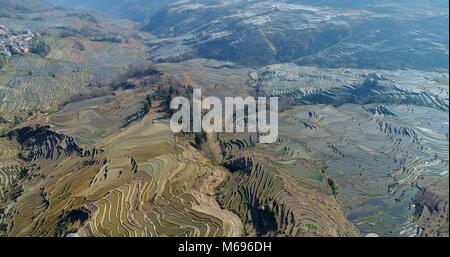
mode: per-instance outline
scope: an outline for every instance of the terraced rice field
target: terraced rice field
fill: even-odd
[[[40,112],[44,113],[57,111],[65,103],[87,97],[104,94],[110,91],[113,84],[121,81],[131,71],[145,62],[146,51],[143,46],[134,40],[122,41],[123,33],[134,33],[136,29],[132,23],[123,21],[119,22],[90,14],[79,14],[65,10],[54,10],[50,9],[44,14],[23,12],[18,17],[0,18],[0,23],[5,25],[13,31],[29,30],[40,35],[39,39],[49,47],[50,51],[45,57],[29,53],[22,56],[14,55],[8,62],[7,69],[0,74],[0,116],[4,118],[11,123],[18,121],[17,117],[23,120]]]
[[[416,235],[422,227],[426,233],[448,235],[444,214],[448,215],[448,184],[441,183],[442,178],[448,179],[449,162],[448,139],[448,73],[402,70],[395,71],[341,68],[336,69],[301,66],[291,63],[260,66],[264,63],[273,63],[274,54],[292,56],[291,49],[275,49],[275,41],[268,45],[269,55],[255,55],[253,60],[243,60],[238,48],[248,39],[246,35],[231,42],[231,55],[239,55],[238,63],[252,65],[245,67],[230,62],[205,59],[188,59],[194,56],[207,56],[229,61],[228,50],[223,51],[210,43],[234,38],[240,34],[221,30],[234,27],[212,22],[198,29],[175,36],[176,31],[154,31],[158,36],[139,31],[136,23],[119,20],[112,20],[89,13],[70,12],[62,9],[49,10],[44,13],[21,13],[20,18],[0,16],[0,23],[14,30],[31,29],[51,48],[45,57],[35,54],[13,56],[0,76],[0,236],[118,236],[122,237],[173,236],[355,236],[376,233],[383,236]],[[207,134],[203,143],[197,143],[194,135],[174,135],[169,128],[167,104],[174,91],[185,93],[194,88],[200,88],[205,96],[278,96],[281,104],[279,141],[270,145],[259,144],[255,134]],[[252,31],[259,26],[273,22],[265,17],[244,17],[238,12],[236,18]],[[359,53],[352,50],[368,45],[343,43],[342,47],[350,52],[339,57],[348,57]],[[255,7],[284,12],[287,5],[273,6],[264,4]],[[252,40],[242,50],[263,50]],[[301,6],[286,13],[298,13],[312,14]],[[259,28],[253,36],[266,41],[269,35],[260,34]],[[333,59],[317,54],[328,65]],[[166,60],[187,60],[177,63],[159,63]],[[300,63],[313,63],[306,58],[295,60]],[[298,31],[310,28],[294,25],[293,29]],[[153,23],[142,29],[152,31]],[[415,220],[417,212],[423,215]]]
[[[5,138],[0,138],[0,199],[5,198],[4,191],[10,186],[11,186],[20,175],[23,170],[25,164],[22,160],[18,158],[20,150],[16,145]]]
[[[88,96],[106,92],[114,81],[126,75],[131,64],[135,63],[134,58],[143,54],[139,49],[130,45],[122,45],[107,43],[97,43],[86,41],[81,42],[86,45],[83,51],[73,49],[77,39],[66,39],[52,43],[52,52],[45,58],[33,55],[11,59],[11,67],[6,74],[0,76],[0,114],[4,117],[12,120],[15,114],[22,117],[24,113],[31,112],[35,114],[39,111],[44,112],[54,112],[63,104],[83,95]],[[109,62],[105,62],[105,58],[109,58]]]
[[[224,230],[224,221],[209,214],[204,214],[203,207],[198,200],[199,194],[191,193],[192,187],[196,177],[204,175],[207,171],[202,170],[202,168],[184,160],[177,160],[177,156],[167,155],[162,157],[153,163],[153,172],[161,175],[154,174],[146,180],[135,181],[112,192],[107,196],[93,204],[97,210],[87,233],[92,233],[97,236],[215,236],[226,235],[229,231]],[[185,182],[193,177],[194,181]]]
[[[49,116],[48,121],[56,130],[69,135],[73,137],[79,144],[88,146],[96,144],[102,139],[116,133],[121,131],[128,117],[132,117],[135,114],[140,112],[144,106],[146,94],[136,92],[118,91],[115,96],[106,96],[90,99],[67,105],[59,112]]]
[[[217,212],[227,213],[218,207],[212,208],[201,204],[206,196],[202,189],[208,178],[216,173],[211,167],[199,165],[185,158],[177,150],[175,146],[175,139],[169,128],[167,123],[154,121],[152,117],[146,117],[140,122],[134,125],[119,135],[107,138],[99,144],[102,148],[107,149],[104,153],[108,161],[95,177],[91,184],[91,190],[114,183],[119,180],[124,181],[124,185],[110,192],[103,198],[93,203],[92,207],[95,211],[92,221],[85,226],[79,233],[87,235],[106,236],[215,236],[231,234],[239,235],[240,231],[232,231],[227,219],[220,219],[210,214]]]
[[[305,151],[315,159],[325,160],[329,173],[336,181],[339,192],[338,196],[349,219],[364,233],[374,232],[384,235],[390,235],[414,233],[414,226],[412,218],[411,200],[418,190],[414,185],[422,176],[442,176],[448,169],[448,124],[444,113],[432,108],[400,105],[388,107],[397,117],[375,116],[366,112],[364,108],[352,105],[344,105],[337,108],[328,106],[300,107],[288,112],[281,117],[281,135],[285,136],[290,144],[301,145],[300,151]],[[309,124],[301,127],[297,124]],[[434,117],[426,119],[425,116]]]
[[[314,161],[305,159],[289,151],[283,141],[269,147],[254,144],[254,139],[245,137],[235,138],[224,135],[221,136],[222,146],[225,150],[226,156],[225,166],[232,172],[231,178],[227,180],[220,192],[219,201],[225,207],[240,215],[246,225],[245,232],[250,235],[260,235],[275,233],[293,236],[329,235],[334,236],[353,236],[358,235],[352,225],[346,221],[329,185],[327,175],[321,164]],[[252,219],[253,225],[249,225]]]
[[[8,235],[62,235],[75,231],[78,235],[93,236],[237,236],[242,234],[242,224],[238,216],[229,211],[221,209],[214,197],[215,189],[226,178],[226,171],[207,162],[200,164],[191,158],[197,154],[189,154],[194,148],[181,152],[177,147],[175,135],[171,131],[166,120],[160,120],[162,114],[152,111],[141,119],[125,127],[114,127],[107,131],[103,131],[102,127],[91,126],[91,132],[82,132],[89,126],[101,119],[115,119],[114,123],[118,124],[130,113],[126,107],[122,108],[126,114],[112,117],[100,111],[125,100],[132,100],[128,94],[117,92],[117,99],[103,98],[67,106],[59,113],[52,115],[48,119],[59,132],[65,132],[76,137],[74,143],[81,142],[86,146],[80,154],[64,156],[45,158],[38,158],[33,161],[35,165],[29,172],[35,179],[24,183],[30,188],[8,212],[7,218],[13,221],[8,229]],[[83,210],[91,218],[68,224],[60,222],[69,214],[68,210]],[[85,111],[97,112],[92,119],[80,119]],[[70,146],[56,143],[54,150]],[[52,151],[47,145],[44,141],[42,150]],[[95,143],[89,142],[90,138],[96,138]],[[129,105],[140,102],[136,100]],[[74,118],[73,113],[80,114]],[[136,99],[140,99],[134,91]],[[33,204],[25,204],[33,200]],[[37,152],[42,151],[34,148]]]

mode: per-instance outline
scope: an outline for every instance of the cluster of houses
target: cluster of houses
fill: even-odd
[[[12,32],[7,29],[4,25],[0,24],[0,55],[10,56],[16,54],[25,54],[29,52],[32,45],[33,39],[35,35],[29,31],[17,32]]]

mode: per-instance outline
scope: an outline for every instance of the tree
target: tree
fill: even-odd
[[[40,55],[41,57],[45,57],[49,54],[51,49],[50,48],[43,40],[35,38],[34,40],[33,38],[32,46],[30,50],[32,53]]]
[[[203,131],[199,133],[195,133],[194,138],[195,143],[198,149],[199,148],[207,141],[207,135],[205,131]]]
[[[0,57],[0,70],[4,69],[5,65],[6,67],[7,61],[7,57],[2,55]]]
[[[328,184],[332,191],[333,195],[335,195],[336,196],[338,192],[338,189],[334,181],[335,180],[333,180],[329,178],[328,180]]]

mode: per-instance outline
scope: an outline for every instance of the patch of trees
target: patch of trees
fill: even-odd
[[[124,40],[120,37],[116,36],[111,36],[103,35],[105,36],[100,36],[90,37],[89,40],[96,42],[101,42],[118,43],[122,43],[123,41]]]
[[[331,189],[334,196],[336,196],[338,194],[338,190],[337,186],[334,181],[333,179],[328,179],[328,184]]]
[[[123,39],[120,36],[116,35],[105,34],[101,31],[93,27],[86,26],[80,29],[72,28],[64,26],[60,26],[55,28],[58,35],[62,38],[72,37],[83,38],[93,41],[98,42],[123,43]]]
[[[81,42],[77,41],[78,42],[74,43],[73,48],[78,50],[81,51],[85,51],[85,47]]]
[[[86,211],[82,210],[73,210],[69,212],[60,216],[60,219],[57,225],[56,230],[56,236],[57,236],[61,237],[66,235],[69,233],[75,233],[83,224],[89,217],[89,215]]]
[[[159,78],[155,77],[161,75],[161,72],[157,70],[152,66],[146,63],[142,63],[138,62],[128,66],[126,72],[122,74],[113,79],[110,83],[111,88],[114,90],[121,88],[122,89],[132,89],[138,86],[134,83],[129,81],[129,79],[146,77],[155,76],[154,80],[156,81]]]
[[[50,52],[51,50],[49,46],[41,39],[35,38],[33,41],[32,46],[30,50],[31,52],[38,55],[42,57],[46,57]]]
[[[195,144],[198,149],[200,149],[203,144],[207,142],[207,133],[204,131],[198,133],[194,133],[194,138]]]
[[[193,87],[190,85],[184,86],[174,82],[170,82],[166,84],[161,84],[158,86],[157,93],[159,97],[165,100],[166,100],[167,108],[170,109],[170,103],[172,99],[178,96],[182,96],[187,98],[188,99],[192,99],[193,91]],[[171,112],[171,110],[168,111]]]
[[[0,70],[4,69],[5,66],[6,68],[7,61],[7,57],[5,56],[0,56]]]
[[[15,181],[11,184],[6,186],[5,192],[5,196],[6,194],[9,200],[15,201],[21,196],[24,191],[24,186],[17,183],[17,181]]]
[[[144,116],[148,114],[151,108],[151,100],[150,96],[147,96],[146,100],[144,101],[141,109],[137,112],[125,118],[121,127],[123,128],[128,126],[132,123],[136,121],[142,120],[144,117]]]
[[[132,67],[130,67],[127,76],[130,78],[142,77],[153,76],[157,76],[162,74],[161,72],[157,70],[152,66],[148,67],[141,64],[142,65],[136,65]]]
[[[87,21],[93,23],[98,23],[98,22],[97,18],[93,15],[89,13],[83,12],[84,13],[78,12],[73,12],[66,15],[69,17],[76,17],[82,20]]]

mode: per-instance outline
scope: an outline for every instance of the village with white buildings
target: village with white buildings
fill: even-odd
[[[31,31],[12,32],[4,25],[0,24],[0,56],[4,55],[5,56],[9,56],[17,54],[25,54],[29,52],[32,45],[33,39],[36,35],[30,32]]]

